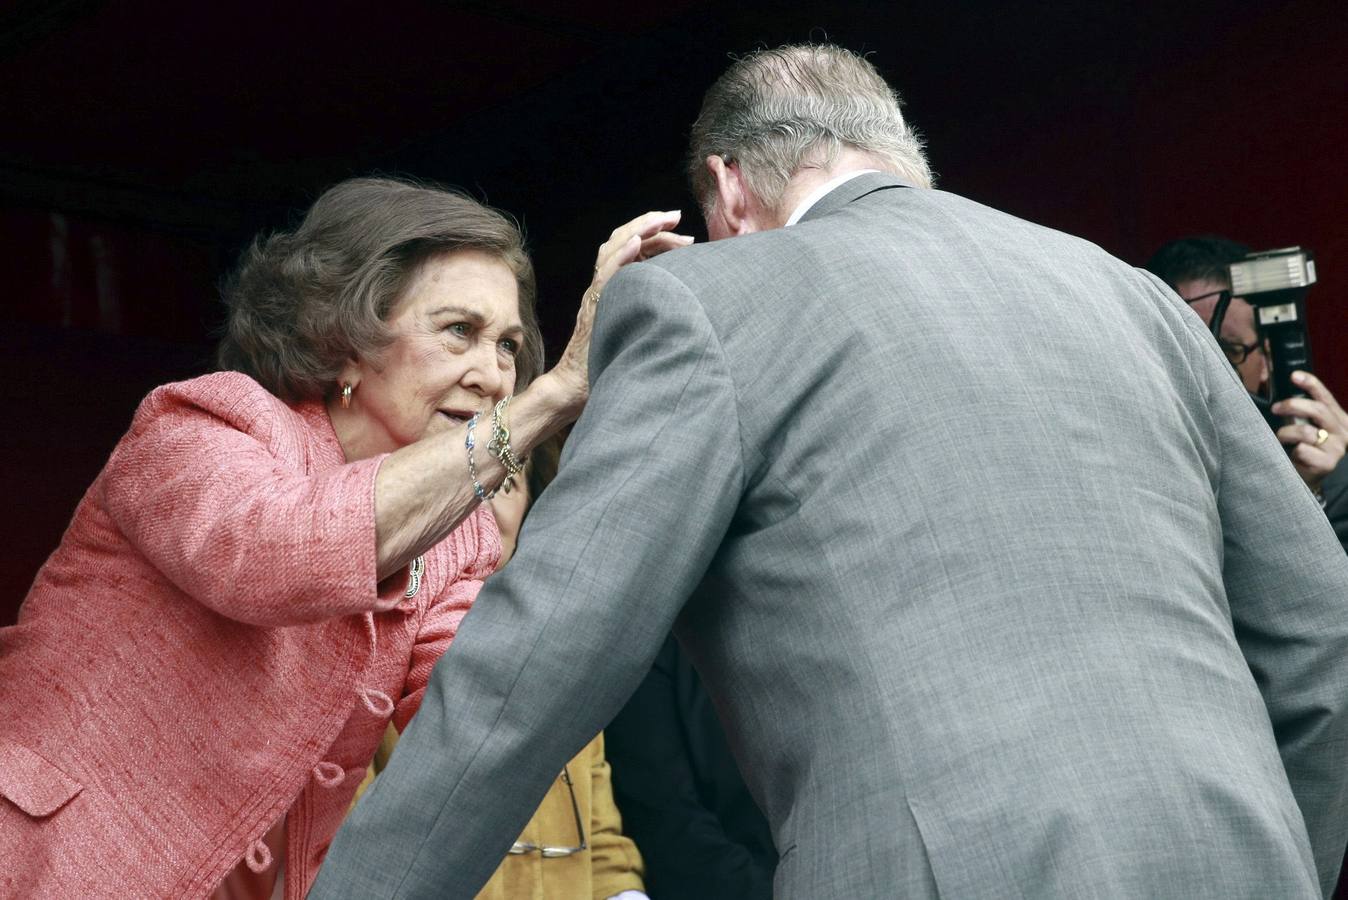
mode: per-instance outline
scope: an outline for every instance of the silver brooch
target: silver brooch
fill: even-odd
[[[409,583],[404,595],[405,599],[411,599],[417,594],[424,574],[425,568],[424,556],[419,556],[414,559],[410,565],[409,578]]]

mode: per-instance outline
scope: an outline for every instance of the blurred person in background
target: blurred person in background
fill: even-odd
[[[1268,408],[1266,398],[1270,367],[1267,345],[1257,329],[1254,307],[1241,297],[1232,297],[1221,323],[1218,343],[1253,399],[1275,416],[1305,420],[1278,424],[1275,435],[1286,448],[1299,475],[1319,501],[1344,548],[1348,548],[1348,466],[1342,465],[1348,443],[1348,415],[1328,388],[1311,372],[1297,372],[1292,379],[1308,396],[1284,399]],[[1228,266],[1245,258],[1251,248],[1223,237],[1210,235],[1181,238],[1165,243],[1144,266],[1168,284],[1206,324],[1210,322],[1220,296],[1232,290]]]
[[[624,834],[623,819],[614,798],[610,766],[605,755],[605,735],[601,732],[565,765],[492,877],[477,895],[477,900],[646,900],[643,882],[643,859],[632,839]],[[560,435],[553,435],[532,452],[525,467],[525,478],[512,492],[500,494],[490,502],[501,532],[502,557],[498,569],[509,561],[532,498],[537,497],[556,474],[561,444]],[[387,764],[398,742],[398,732],[390,725],[356,797],[357,801]],[[687,894],[665,893],[671,899]],[[659,773],[656,777],[667,778],[669,773]]]
[[[773,879],[778,857],[768,823],[745,784],[711,700],[689,658],[672,635],[664,643],[651,670],[604,732],[615,797],[622,812],[624,832],[632,837],[643,854],[647,887],[655,898],[698,898],[702,900],[771,900]]]

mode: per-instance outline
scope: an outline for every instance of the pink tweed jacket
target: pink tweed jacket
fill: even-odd
[[[275,864],[260,838],[286,815],[285,897],[303,898],[389,720],[403,726],[420,702],[430,672],[500,555],[499,533],[490,511],[480,508],[425,557],[425,573],[412,597],[407,573],[376,586],[373,484],[381,457],[347,464],[321,404],[286,405],[244,375],[221,373],[156,389],[141,405],[129,430],[80,504],[61,544],[40,572],[13,627],[0,630],[0,897],[205,897],[242,858],[256,869]]]

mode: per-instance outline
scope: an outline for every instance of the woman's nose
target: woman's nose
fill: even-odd
[[[463,379],[464,386],[475,390],[484,396],[495,397],[501,390],[503,378],[497,358],[497,352],[494,344],[480,344],[471,351],[472,357]]]

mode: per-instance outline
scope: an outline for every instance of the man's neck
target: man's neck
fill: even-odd
[[[843,147],[828,168],[802,168],[793,175],[776,208],[778,220],[774,227],[780,227],[786,224],[798,206],[824,185],[842,177],[882,168],[871,154],[849,147]]]
[[[799,203],[795,206],[794,210],[784,222],[784,227],[788,227],[797,223],[821,200],[830,193],[851,180],[864,174],[875,173],[879,171],[875,169],[860,169],[841,174],[819,185]]]

